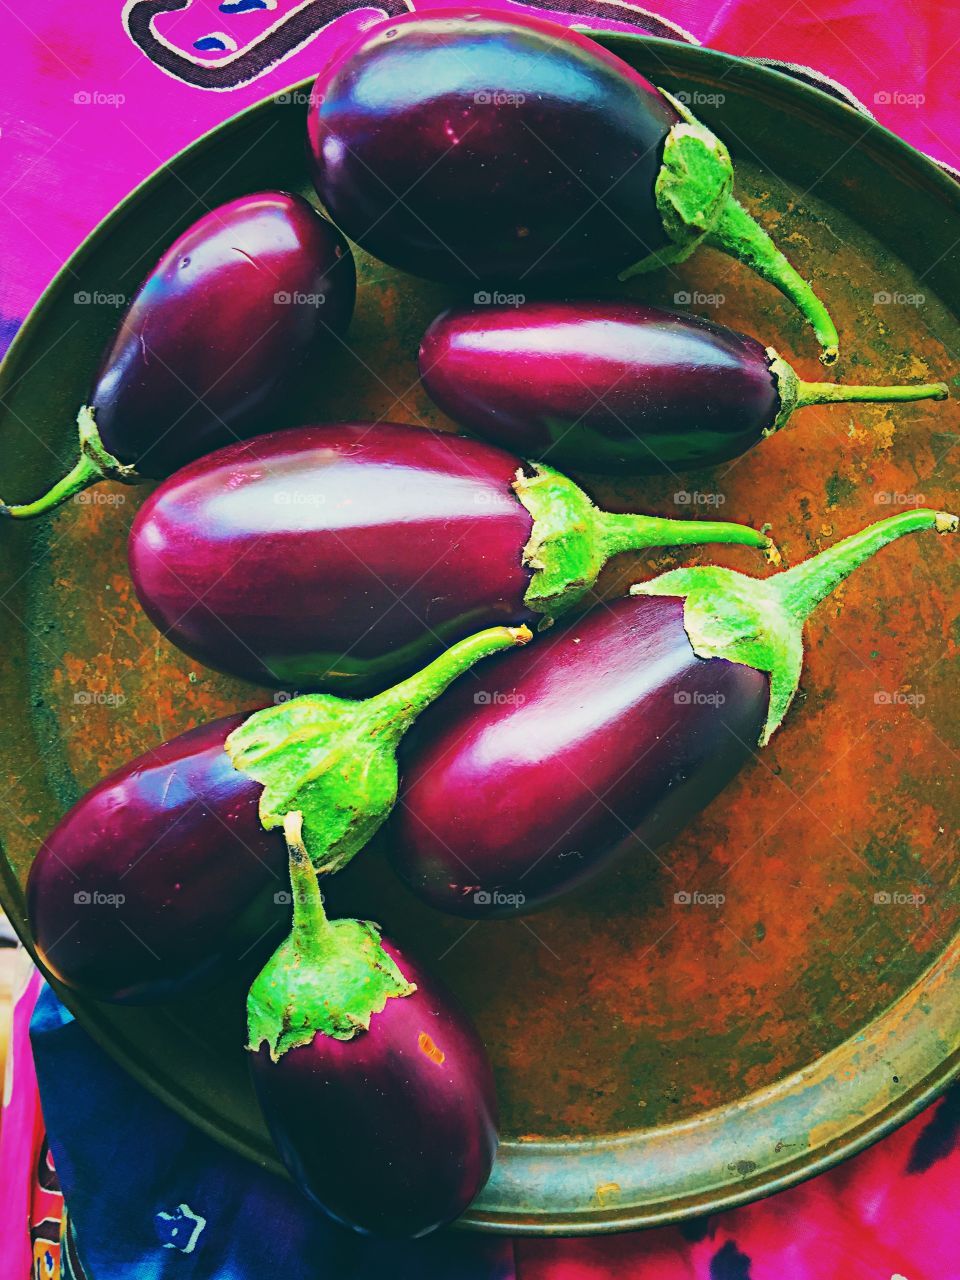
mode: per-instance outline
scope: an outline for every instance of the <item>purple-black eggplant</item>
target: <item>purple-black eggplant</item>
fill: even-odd
[[[205,664],[257,681],[286,687],[368,691],[414,669],[444,646],[487,624],[533,624],[573,607],[593,584],[606,558],[620,551],[650,546],[730,542],[766,547],[765,536],[740,524],[601,513],[574,482],[545,466],[525,466],[521,459],[485,443],[406,426],[359,423],[297,428],[238,444],[200,460],[167,480],[143,505],[130,533],[129,563],[138,598],[152,621],[174,643]]]
[[[253,983],[248,998],[250,1065],[256,1093],[278,1152],[297,1185],[334,1220],[361,1233],[419,1238],[458,1217],[484,1186],[497,1149],[497,1110],[491,1067],[476,1028],[448,990],[408,958],[368,920],[328,919],[300,830],[300,813],[290,812],[283,823],[290,850],[290,876],[294,905],[292,931]]]
[[[803,658],[802,626],[811,610],[869,556],[894,539],[917,530],[954,531],[958,517],[922,509],[891,515],[796,566],[761,581],[715,565],[673,570],[633,588],[634,594],[538,640],[528,655],[509,655],[484,670],[485,698],[477,699],[472,690],[452,690],[427,713],[401,752],[402,790],[388,833],[392,862],[412,891],[435,907],[463,916],[488,917],[532,910],[593,877],[626,846],[654,849],[665,844],[711,800],[778,727],[797,689]]]
[[[813,327],[826,364],[837,360],[837,330],[820,299],[733,195],[734,172],[727,147],[680,103],[584,35],[532,15],[467,9],[453,12],[416,13],[378,23],[322,71],[315,84],[307,123],[314,184],[327,210],[345,233],[378,258],[421,276],[468,282],[474,290],[496,282],[558,281],[643,270],[684,259],[703,243],[739,258],[786,294]]]
[[[132,299],[104,356],[88,402],[78,412],[80,456],[72,470],[39,499],[22,505],[0,504],[0,515],[22,519],[42,515],[103,478],[132,483],[165,477],[185,463],[227,443],[262,431],[289,416],[305,368],[319,369],[350,324],[355,296],[355,267],[345,238],[302,197],[278,191],[265,191],[235,199],[204,214],[166,250]]]
[[[422,382],[434,402],[463,427],[527,457],[586,471],[637,474],[708,467],[735,458],[787,425],[794,410],[814,403],[900,402],[947,398],[944,382],[906,386],[863,386],[801,381],[787,361],[755,339],[706,320],[628,301],[531,302],[521,306],[480,306],[445,312],[432,323],[422,342],[419,359]]]

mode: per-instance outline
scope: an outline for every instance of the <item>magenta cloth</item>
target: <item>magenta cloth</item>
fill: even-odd
[[[248,104],[312,74],[361,29],[379,19],[385,10],[371,7],[347,12],[348,0],[168,0],[45,1],[35,5],[1,4],[5,71],[0,83],[0,244],[0,352],[40,293],[79,242],[134,185],[199,134]],[[701,1227],[577,1241],[517,1242],[519,1280],[594,1280],[613,1275],[626,1280],[831,1280],[960,1280],[960,1096],[955,1092],[900,1132],[840,1168],[781,1196],[720,1216]],[[735,53],[807,65],[843,84],[887,126],[941,161],[960,167],[960,124],[955,101],[960,55],[955,6],[935,0],[839,0],[815,8],[806,0],[663,0],[647,10],[615,0],[556,0],[571,10],[560,21],[640,27]],[[484,0],[484,6],[516,11],[527,6]],[[393,14],[411,6],[403,0],[383,0]],[[155,62],[139,47],[152,40]],[[218,90],[185,82],[218,82]],[[442,0],[418,8],[450,7]]]
[[[14,992],[12,1017],[3,1091],[3,1109],[0,1118],[0,1276],[5,1280],[26,1280],[31,1275],[33,1254],[29,1230],[34,1200],[34,1176],[44,1135],[37,1082],[29,1039],[30,1020],[42,985],[41,975],[27,961],[23,952],[21,970],[23,978],[20,988]]]

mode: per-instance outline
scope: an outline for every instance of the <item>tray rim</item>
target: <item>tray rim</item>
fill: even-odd
[[[512,1215],[485,1208],[488,1192],[511,1157],[587,1146],[586,1140],[503,1143],[491,1184],[455,1226],[511,1235],[584,1235],[672,1224],[752,1202],[813,1177],[889,1134],[923,1110],[960,1075],[960,1019],[958,1015],[953,1046],[914,1085],[811,1151],[813,1159],[801,1153],[765,1174],[698,1195],[606,1209],[593,1207],[570,1212],[547,1209]],[[947,203],[954,215],[960,214],[960,185],[944,168],[874,119],[827,92],[758,61],[658,37],[577,28],[628,61],[631,49],[664,53],[663,66],[670,75],[705,73],[704,79],[732,80],[748,92],[752,86],[779,92],[841,128],[855,121],[864,129],[859,140],[875,146],[888,167],[910,172]],[[110,1025],[110,1006],[87,1006],[44,972],[35,955],[24,914],[23,894],[0,843],[0,901],[25,947],[78,1022],[139,1083],[207,1135],[261,1166],[282,1173],[280,1163],[245,1138],[244,1133],[198,1110],[198,1104],[140,1065]],[[48,284],[24,320],[0,364],[0,397],[22,375],[17,367],[29,354],[34,332],[56,301],[64,282],[86,261],[115,222],[129,216],[169,170],[188,162],[227,130],[243,128],[293,95],[303,95],[312,85],[312,76],[264,96],[197,137],[146,176],[85,237]],[[938,958],[894,1002],[852,1036],[801,1069],[762,1089],[673,1125],[653,1130],[634,1130],[602,1140],[609,1146],[641,1143],[644,1133],[675,1133],[749,1106],[755,1099],[804,1080],[821,1064],[842,1057],[893,1016],[915,992],[919,999],[951,969],[960,993],[960,932],[945,944]]]

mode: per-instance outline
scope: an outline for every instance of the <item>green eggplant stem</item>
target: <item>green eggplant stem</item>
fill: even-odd
[[[767,536],[751,528],[726,522],[680,520],[635,514],[617,514],[601,511],[573,480],[541,462],[518,470],[512,489],[532,517],[531,534],[523,552],[523,564],[533,572],[523,600],[527,607],[544,616],[544,625],[549,625],[557,616],[573,607],[592,589],[606,561],[617,553],[657,546],[694,545],[710,542],[734,543],[766,549],[771,545]]]
[[[122,463],[104,448],[95,421],[95,410],[90,406],[83,406],[79,411],[77,420],[80,448],[78,460],[68,473],[40,497],[28,503],[11,505],[0,500],[0,517],[27,519],[46,514],[89,487],[105,479],[111,479],[130,484],[140,483],[141,478],[133,467]]]
[[[730,522],[701,520],[687,520],[631,514],[616,514],[597,510],[596,518],[600,542],[606,557],[622,552],[653,547],[686,546],[710,543],[742,545],[763,549],[769,548],[770,540],[766,535],[751,527]]]
[[[383,692],[368,699],[366,703],[372,727],[382,726],[398,736],[402,735],[424,709],[438,698],[456,678],[471,668],[481,659],[511,647],[528,643],[533,637],[531,630],[523,624],[519,627],[493,627],[474,634],[451,646],[420,671]]]
[[[836,363],[839,341],[837,330],[823,302],[766,233],[733,196],[734,170],[728,149],[722,141],[692,115],[687,106],[660,89],[680,117],[666,138],[654,190],[663,229],[671,244],[651,254],[620,274],[621,281],[664,264],[683,262],[702,242],[738,259],[780,290],[796,307],[812,327],[821,346],[820,360],[827,365]]]
[[[780,598],[785,609],[802,625],[816,606],[856,569],[885,546],[902,536],[915,532],[933,529],[939,533],[956,532],[959,518],[949,513],[920,508],[901,512],[874,523],[828,548],[800,564],[781,572],[769,580],[768,585]]]
[[[912,402],[930,399],[941,400],[948,398],[948,388],[944,382],[925,384],[880,386],[835,384],[798,380],[796,408],[810,405],[852,402],[857,403]]]
[[[803,278],[769,236],[731,194],[723,207],[717,222],[704,238],[706,243],[742,261],[774,286],[793,303],[810,324],[821,347],[820,361],[829,367],[837,362],[839,349],[839,335],[829,312],[808,281]]]
[[[289,860],[289,873],[293,903],[293,913],[291,934],[296,940],[302,956],[307,960],[329,951],[333,941],[333,929],[325,911],[317,877],[303,839],[303,814],[299,811],[286,813],[283,823],[283,832],[287,847]]]
[[[693,651],[702,659],[722,658],[769,674],[769,706],[759,741],[763,747],[781,723],[798,689],[803,660],[803,627],[811,611],[854,570],[887,544],[909,533],[930,529],[942,534],[956,531],[960,522],[957,516],[927,508],[901,512],[871,525],[792,568],[759,580],[720,566],[698,566],[670,571],[631,588],[632,595],[671,596],[683,599],[683,623]]]

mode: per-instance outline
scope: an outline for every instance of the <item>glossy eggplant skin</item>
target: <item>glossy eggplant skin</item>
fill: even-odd
[[[419,349],[422,382],[434,402],[459,424],[481,436],[556,466],[599,472],[641,474],[712,466],[740,455],[759,442],[780,411],[779,395],[764,347],[754,339],[705,320],[627,301],[546,302],[519,306],[483,306],[446,312],[434,320]]]
[[[701,659],[694,653],[683,626],[683,601],[672,597],[625,598],[537,641],[528,654],[500,657],[483,670],[487,698],[478,700],[474,690],[451,689],[426,713],[404,743],[400,757],[402,789],[387,835],[394,867],[412,890],[431,905],[458,915],[488,918],[529,912],[591,878],[628,846],[640,857],[667,842],[718,793],[751,756],[764,722],[769,694],[766,675],[724,659]]]
[[[261,785],[234,769],[223,746],[227,736],[245,717],[237,715],[208,723],[150,750],[99,783],[67,813],[38,851],[28,878],[27,899],[31,932],[44,965],[67,986],[98,999],[121,1003],[142,1003],[168,999],[192,986],[216,980],[237,963],[257,964],[250,947],[263,939],[275,946],[289,920],[289,908],[275,903],[273,894],[286,888],[286,850],[281,836],[263,831],[257,814]]]
[[[537,17],[480,10],[430,15],[413,14],[379,24],[317,77],[308,125],[314,184],[325,206],[347,235],[381,260],[423,277],[474,283],[617,272],[667,244],[653,191],[665,139],[680,117],[660,92],[622,61],[579,34]]]
[[[295,428],[231,446],[180,471],[154,492],[138,514],[129,541],[129,565],[139,600],[155,625],[181,648],[210,667],[292,690],[322,684],[335,692],[362,693],[411,672],[448,645],[485,625],[529,623],[535,616],[523,603],[531,572],[520,563],[533,519],[510,487],[521,461],[488,444],[401,425],[360,423]]]
[[[477,1030],[449,992],[383,938],[385,949],[417,989],[411,996],[389,999],[381,1012],[373,1014],[369,1030],[346,1042],[319,1033],[309,1044],[288,1050],[274,1063],[265,1044],[249,1058],[255,1088],[276,1147],[296,1183],[332,1218],[357,1232],[417,1238],[459,1217],[487,1181],[497,1147],[497,1110],[491,1067]]]
[[[90,400],[104,449],[143,478],[162,478],[185,463],[231,441],[284,421],[286,400],[303,368],[326,354],[349,325],[355,297],[355,270],[349,247],[341,234],[302,197],[273,190],[236,199],[210,211],[184,232],[162,256],[127,308],[114,340],[105,353]]]

